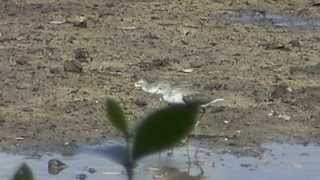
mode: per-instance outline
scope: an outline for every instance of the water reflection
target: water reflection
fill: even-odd
[[[266,180],[275,179],[284,179],[299,180],[303,179],[314,180],[320,179],[319,165],[320,163],[320,147],[315,145],[310,145],[306,146],[300,145],[276,144],[269,144],[260,147],[264,149],[259,156],[252,156],[247,150],[242,153],[235,152],[231,153],[225,153],[225,150],[215,150],[213,151],[201,148],[197,155],[198,159],[193,159],[193,163],[189,165],[185,147],[180,148],[175,150],[173,156],[167,156],[164,152],[160,157],[157,155],[148,157],[142,160],[137,166],[135,179],[144,180],[165,180],[182,179],[186,180],[215,179],[219,180],[252,179]],[[66,180],[75,179],[79,177],[86,177],[91,180],[103,180],[107,179],[120,180],[125,180],[126,176],[122,166],[106,158],[101,154],[96,154],[92,153],[82,153],[72,156],[64,156],[57,154],[44,154],[39,158],[29,158],[29,156],[0,154],[0,175],[1,179],[9,179],[15,170],[22,162],[26,162],[32,169],[36,178],[51,180],[57,179]],[[64,169],[55,175],[48,173],[48,162],[53,159],[60,161],[65,165],[69,167]],[[99,145],[99,149],[104,145]],[[194,152],[195,148],[190,149]]]

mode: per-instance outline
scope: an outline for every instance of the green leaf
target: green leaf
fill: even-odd
[[[32,171],[31,170],[28,166],[27,164],[23,163],[18,169],[15,173],[12,179],[13,180],[34,180]]]
[[[111,122],[113,126],[120,130],[125,136],[127,139],[129,136],[128,127],[126,119],[122,110],[120,106],[117,102],[110,98],[107,98],[106,103],[106,115]]]
[[[174,145],[180,141],[184,138],[190,133],[194,126],[196,122],[196,118],[199,110],[199,103],[192,103],[188,104],[175,105],[170,106],[157,111],[151,114],[139,124],[135,130],[135,135],[133,141],[132,159],[134,161],[144,156],[161,151],[170,147]]]

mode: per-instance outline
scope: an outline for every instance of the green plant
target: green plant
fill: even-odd
[[[196,122],[197,115],[199,110],[200,104],[196,102],[185,104],[179,104],[166,107],[158,110],[152,113],[138,123],[136,127],[131,129],[128,127],[128,123],[120,106],[117,102],[109,98],[106,101],[106,116],[111,121],[112,125],[123,133],[126,140],[126,146],[117,145],[105,150],[107,156],[118,163],[123,165],[127,172],[128,178],[129,180],[133,180],[133,168],[138,160],[148,155],[170,148],[183,139],[191,132]]]
[[[114,145],[103,150],[105,155],[114,161],[124,166],[127,172],[128,180],[133,180],[133,168],[138,160],[148,155],[170,148],[183,139],[191,132],[196,122],[196,118],[199,110],[200,104],[196,102],[185,104],[179,104],[166,107],[153,112],[137,124],[136,128],[129,128],[126,118],[119,104],[115,101],[109,98],[106,101],[106,116],[111,122],[113,126],[122,132],[126,141],[126,146],[120,145]],[[23,163],[15,173],[11,180],[34,180],[33,174],[30,168],[24,163]]]
[[[34,180],[33,174],[31,170],[28,166],[27,164],[23,163],[17,170],[11,180]]]

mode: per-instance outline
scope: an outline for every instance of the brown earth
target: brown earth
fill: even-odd
[[[209,14],[227,9],[264,9],[277,13],[309,17],[320,17],[320,6],[310,6],[310,2],[302,0],[265,1],[249,0],[201,0],[197,1],[185,0],[178,1],[98,0],[85,1],[73,0],[1,0],[0,7],[0,144],[3,151],[28,149],[49,150],[59,150],[66,142],[87,143],[97,143],[120,136],[111,126],[104,126],[103,102],[106,96],[111,96],[121,102],[132,122],[160,105],[159,98],[134,88],[134,83],[141,79],[146,79],[184,85],[203,94],[226,99],[224,103],[218,106],[209,108],[194,135],[207,140],[210,145],[225,147],[253,146],[272,141],[296,141],[305,143],[316,142],[320,137],[320,64],[320,32],[315,30],[299,30],[226,23],[212,18]],[[194,71],[187,73],[182,69],[191,69]]]

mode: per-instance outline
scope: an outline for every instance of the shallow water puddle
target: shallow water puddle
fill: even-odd
[[[136,169],[136,179],[143,180],[151,180],[155,179],[159,180],[188,179],[192,180],[201,179],[229,180],[240,179],[252,179],[259,180],[280,179],[302,180],[300,179],[316,180],[320,179],[320,173],[319,169],[320,159],[320,147],[315,145],[310,145],[306,146],[300,145],[276,144],[262,145],[263,153],[254,153],[254,156],[246,151],[243,153],[223,153],[218,150],[212,151],[205,149],[198,149],[197,159],[194,159],[195,147],[191,148],[191,152],[193,163],[188,165],[187,151],[185,147],[175,149],[172,155],[169,156],[165,153],[148,157],[142,160]],[[126,177],[122,167],[109,160],[98,153],[87,153],[78,154],[73,156],[63,156],[56,154],[48,154],[42,155],[40,159],[30,158],[28,156],[4,154],[0,154],[0,175],[1,179],[9,179],[18,165],[25,161],[32,169],[37,179],[45,179],[49,180],[60,179],[70,180],[71,179],[80,179],[80,174],[84,174],[88,177],[85,179],[96,180],[112,179],[115,180],[125,180]],[[55,158],[60,160],[69,166],[56,175],[48,174],[48,161]],[[92,149],[102,149],[104,145],[89,147]]]
[[[211,13],[210,17],[214,20],[217,20],[222,19],[229,22],[235,22],[247,24],[266,25],[272,26],[275,27],[287,28],[310,29],[319,30],[320,28],[320,19],[289,16],[272,14],[272,13],[263,10],[241,9],[239,10],[228,10]]]

